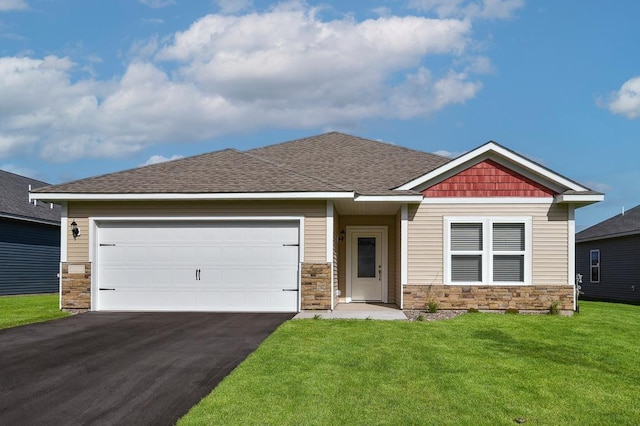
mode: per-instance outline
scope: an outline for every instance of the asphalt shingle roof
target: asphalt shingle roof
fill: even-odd
[[[451,160],[445,157],[394,145],[335,132],[320,135],[250,150],[248,153],[269,159],[284,166],[301,170],[306,174],[329,179],[338,185],[350,188],[361,194],[373,195],[382,194],[389,194],[390,190],[433,170]],[[398,194],[398,190],[392,193]]]
[[[39,202],[35,205],[29,202],[29,185],[34,189],[49,185],[47,183],[26,177],[0,170],[0,216],[22,219],[34,220],[53,223],[60,223],[61,210],[60,206],[55,205],[51,209],[51,205],[47,203]]]
[[[627,211],[623,214],[619,214],[599,223],[576,234],[576,242],[598,239],[609,238],[626,235],[640,234],[640,205]]]
[[[233,149],[228,149],[186,158],[38,189],[39,193],[238,193],[265,192],[331,192],[354,191],[360,194],[374,195],[405,194],[412,191],[390,191],[396,187],[451,160],[444,157],[389,144],[334,132],[321,135],[250,150],[243,152]]]

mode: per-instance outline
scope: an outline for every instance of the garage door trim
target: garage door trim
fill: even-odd
[[[182,216],[177,217],[173,216],[152,217],[144,216],[118,216],[116,217],[89,217],[89,260],[94,266],[95,270],[91,276],[91,310],[97,310],[98,289],[97,276],[98,268],[96,256],[99,242],[97,236],[100,225],[104,223],[133,222],[149,223],[150,222],[212,222],[210,223],[222,222],[297,222],[299,231],[299,248],[298,255],[299,263],[302,263],[304,259],[304,216],[190,216],[186,217]],[[300,312],[301,308],[301,284],[300,269],[299,267],[297,283],[298,287],[297,306],[297,311]]]

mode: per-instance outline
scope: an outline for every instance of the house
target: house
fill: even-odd
[[[576,234],[576,272],[582,275],[581,289],[584,299],[622,302],[638,304],[640,300],[640,205],[632,209],[617,215],[582,231]]]
[[[48,185],[47,183],[0,170],[0,295],[8,295],[38,293],[54,293],[59,291],[60,231],[60,206],[39,202],[29,202],[29,190]]]
[[[501,309],[546,310],[554,300],[565,310],[574,310],[574,209],[603,200],[603,196],[492,141],[453,159],[335,132],[325,134],[244,151],[229,149],[34,190],[31,199],[62,203],[62,227],[67,231],[62,240],[61,307],[100,310],[183,311],[291,311],[334,308],[336,304],[369,301],[393,304],[403,309],[422,309],[428,301],[436,301],[442,309]]]

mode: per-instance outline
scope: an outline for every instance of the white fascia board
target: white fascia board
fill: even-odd
[[[303,199],[307,200],[330,199],[354,199],[354,192],[284,192],[264,193],[258,192],[256,193],[146,193],[142,194],[138,193],[133,194],[125,193],[106,194],[84,193],[29,193],[29,200],[84,201],[139,201],[162,200],[298,200]]]
[[[422,194],[418,194],[414,195],[398,195],[394,196],[390,195],[357,195],[354,200],[356,202],[390,202],[413,203],[420,203],[424,198]]]
[[[422,202],[424,204],[550,204],[554,203],[554,197],[467,197],[469,198],[461,197],[425,197]]]
[[[453,170],[477,158],[486,154],[494,153],[511,161],[530,171],[566,188],[578,191],[586,191],[588,188],[583,187],[572,181],[541,166],[492,142],[486,144],[457,158],[430,172],[407,183],[397,188],[399,190],[410,190]]]
[[[556,203],[587,203],[589,204],[604,201],[604,194],[560,194],[555,197]]]

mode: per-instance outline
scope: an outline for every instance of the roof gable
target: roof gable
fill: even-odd
[[[452,176],[429,187],[422,191],[424,197],[551,197],[557,194],[554,191],[490,159],[485,159]]]
[[[640,234],[640,205],[625,212],[612,217],[588,228],[576,234],[576,242],[582,242],[586,241],[617,237]]]
[[[449,162],[434,170],[404,184],[396,188],[401,190],[412,189],[421,191],[468,168],[477,163],[489,159],[500,164],[532,181],[552,190],[557,193],[561,193],[567,190],[580,191],[589,191],[589,189],[569,179],[494,142],[491,141]]]

